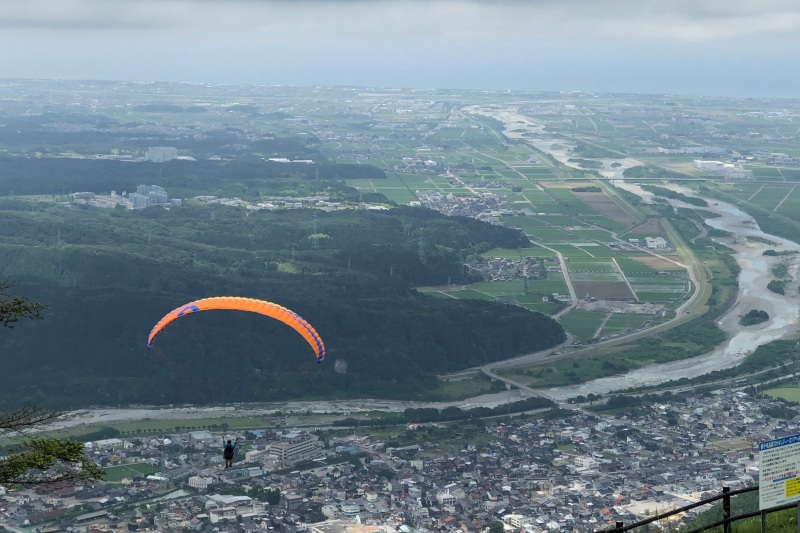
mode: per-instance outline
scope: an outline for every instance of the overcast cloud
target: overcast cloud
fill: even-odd
[[[0,27],[8,29],[95,30],[109,29],[168,30],[176,31],[267,32],[278,35],[374,36],[405,37],[436,35],[451,38],[478,37],[501,37],[535,34],[553,37],[590,37],[615,40],[654,39],[669,41],[702,41],[759,36],[769,37],[800,36],[800,2],[793,0],[379,0],[0,0]]]
[[[794,0],[205,0],[0,0],[0,77],[87,77],[232,82],[325,84],[330,83],[491,88],[565,89],[624,90],[628,83],[632,91],[667,89],[735,93],[748,92],[754,81],[737,78],[731,72],[757,74],[762,70],[778,77],[757,91],[790,95],[797,80],[785,71],[799,69],[793,52],[800,43],[800,2]]]

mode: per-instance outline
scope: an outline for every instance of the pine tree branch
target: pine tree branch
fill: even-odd
[[[59,417],[62,413],[55,411],[49,411],[36,404],[28,404],[19,408],[0,412],[0,436],[4,436],[10,433],[17,433],[24,436],[31,429],[44,423],[49,422]]]
[[[47,484],[62,482],[74,482],[79,481],[90,482],[100,480],[104,474],[104,470],[93,463],[85,454],[85,445],[81,442],[44,438],[32,438],[26,442],[25,447],[8,456],[0,462],[0,484],[11,485]]]
[[[14,286],[14,283],[9,281],[0,281],[0,325],[7,328],[13,328],[13,323],[17,321],[21,318],[25,318],[39,320],[43,318],[41,312],[48,306],[41,303],[31,301],[23,297],[14,297],[8,294],[8,290]]]

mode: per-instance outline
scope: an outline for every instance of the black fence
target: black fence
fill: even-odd
[[[698,533],[722,526],[724,533],[730,533],[732,523],[749,518],[761,516],[761,531],[766,532],[765,524],[767,514],[793,508],[798,508],[798,518],[800,518],[800,504],[796,502],[783,505],[764,510],[745,513],[735,516],[731,516],[731,497],[741,494],[759,490],[758,485],[733,491],[728,487],[723,487],[721,494],[667,512],[661,513],[641,521],[627,525],[617,522],[614,528],[595,531],[595,533],[620,533],[628,531],[633,531],[664,519],[687,511],[695,508],[722,500],[723,512],[723,518],[719,521],[682,533]],[[800,522],[798,522],[798,531],[800,531]]]

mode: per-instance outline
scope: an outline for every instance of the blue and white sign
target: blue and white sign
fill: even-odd
[[[759,460],[760,464],[759,483],[759,509],[763,510],[788,503],[800,501],[800,434],[786,437],[759,442]]]

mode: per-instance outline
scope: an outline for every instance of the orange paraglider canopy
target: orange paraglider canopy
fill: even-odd
[[[152,329],[148,338],[147,347],[150,349],[156,336],[169,324],[175,320],[187,314],[203,311],[214,310],[236,310],[257,313],[276,319],[288,325],[303,336],[316,353],[317,360],[320,364],[325,356],[325,348],[322,339],[312,326],[304,319],[292,311],[275,303],[251,298],[226,296],[224,297],[213,297],[193,301],[173,310],[162,318]]]

